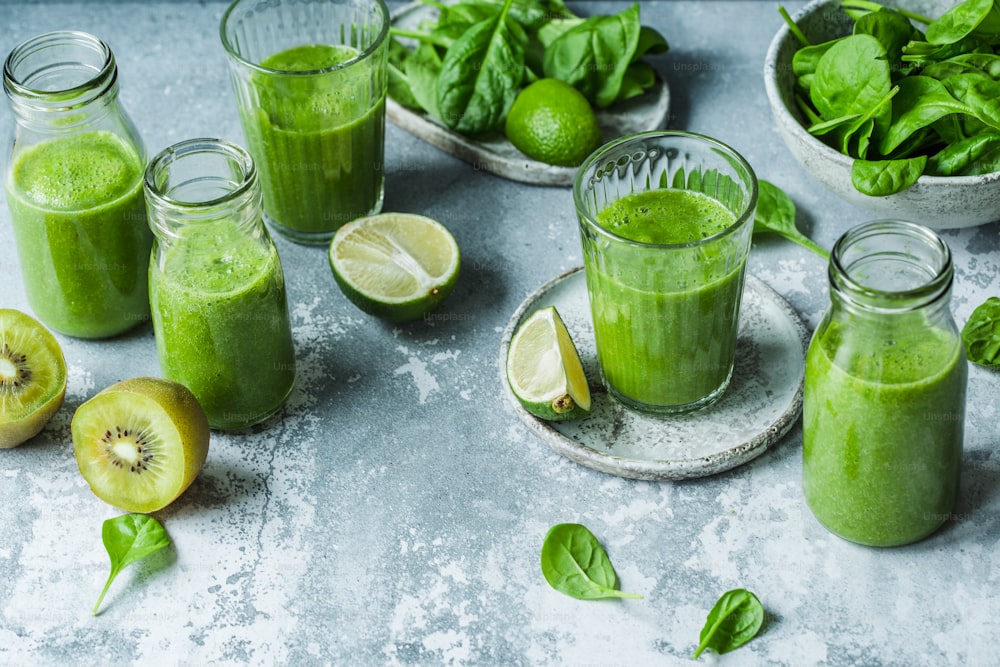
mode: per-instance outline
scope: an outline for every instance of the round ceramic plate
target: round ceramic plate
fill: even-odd
[[[490,172],[511,180],[539,185],[571,186],[577,168],[552,166],[528,158],[511,144],[502,134],[481,140],[474,140],[451,130],[429,115],[413,111],[388,98],[386,105],[387,118],[396,125],[428,143],[473,165],[478,169]],[[643,95],[597,112],[605,141],[648,130],[662,129],[666,125],[670,98],[668,87],[657,73],[655,85]],[[394,12],[392,18],[393,27],[412,28],[435,16],[436,8],[419,2],[409,4]]]
[[[525,424],[553,450],[587,467],[618,476],[646,480],[669,480],[701,477],[725,471],[756,458],[789,430],[801,412],[805,349],[810,335],[798,315],[785,300],[759,279],[747,274],[741,311],[735,365],[730,385],[720,401],[698,412],[661,418],[626,408],[609,396],[600,379],[584,271],[581,266],[546,283],[523,302],[504,330],[500,353],[501,381],[512,404]],[[549,422],[536,418],[524,409],[510,390],[505,371],[507,353],[513,332],[534,310],[554,304],[575,342],[588,377],[593,401],[591,413],[583,419],[561,422]]]

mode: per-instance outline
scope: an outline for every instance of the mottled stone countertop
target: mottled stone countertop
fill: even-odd
[[[70,370],[66,404],[39,438],[0,455],[0,664],[660,665],[688,665],[707,612],[722,592],[740,586],[756,591],[767,611],[759,638],[732,654],[701,657],[702,662],[738,665],[996,665],[1000,657],[1000,375],[972,367],[961,499],[952,519],[931,538],[907,547],[881,550],[854,545],[831,535],[812,517],[801,495],[800,425],[760,457],[724,474],[683,482],[637,482],[594,471],[554,454],[521,422],[506,397],[497,367],[501,333],[522,300],[545,281],[582,263],[569,189],[512,183],[478,169],[388,125],[386,209],[423,213],[447,224],[461,245],[464,263],[457,290],[433,317],[405,326],[388,326],[361,313],[340,295],[322,249],[277,241],[286,274],[299,369],[297,388],[279,419],[247,432],[214,433],[206,468],[186,494],[158,515],[173,540],[172,549],[126,570],[112,586],[99,617],[89,615],[109,569],[100,537],[101,522],[120,513],[92,495],[73,461],[69,427],[74,408],[119,378],[159,374],[151,328],[110,340],[91,342],[60,337]],[[764,52],[782,22],[772,1],[643,1],[641,18],[667,36],[672,50],[654,61],[673,93],[668,126],[717,136],[744,154],[760,175],[789,191],[800,209],[800,223],[824,246],[870,215],[833,197],[798,168],[772,123],[762,81]],[[152,153],[187,137],[212,136],[243,142],[217,30],[225,5],[218,2],[111,2],[0,4],[0,53],[38,32],[68,28],[93,32],[109,42],[119,61],[122,97]],[[616,566],[623,589],[644,594],[644,600],[582,602],[551,590],[538,569],[540,546],[548,527],[560,522],[583,522],[599,537]],[[812,330],[827,304],[826,263],[799,247],[775,238],[754,241],[749,270],[787,300]],[[960,324],[985,297],[1000,294],[1000,227],[992,225],[942,233],[956,256],[955,314]],[[6,205],[0,205],[0,306],[27,309]],[[588,14],[623,9],[622,2],[585,2],[572,5]],[[0,110],[0,131],[8,141],[13,121],[5,103]]]

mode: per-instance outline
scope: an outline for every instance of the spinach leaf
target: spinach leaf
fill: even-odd
[[[599,107],[605,108],[617,101],[629,66],[635,58],[640,42],[641,28],[638,3],[615,15],[591,17],[565,31],[548,46],[545,53],[544,72],[547,77],[560,79],[580,90],[589,101]],[[644,48],[658,52],[667,44],[661,36],[658,40],[647,30],[643,38]]]
[[[501,125],[521,85],[524,74],[524,46],[527,39],[521,26],[507,16],[512,0],[506,0],[501,10],[495,17],[475,24],[450,46],[443,60],[437,84],[437,105],[440,112],[439,118],[450,128],[463,133],[475,135],[494,130]]]
[[[829,48],[819,60],[810,88],[810,99],[824,118],[833,118],[858,113],[864,113],[881,102],[890,92],[892,86],[889,67],[884,46],[872,36],[860,34],[843,38]],[[884,113],[886,124],[891,116]]]
[[[820,60],[833,45],[839,41],[839,39],[825,42],[815,45],[811,45],[800,48],[793,54],[792,61],[792,69],[796,76],[800,78],[800,84],[803,77],[810,77],[814,74]]]
[[[971,109],[954,98],[943,83],[934,78],[923,76],[908,76],[898,82],[898,92],[892,102],[892,121],[888,130],[882,137],[879,148],[882,155],[888,155],[913,134],[949,114],[972,113]]]
[[[447,49],[469,29],[476,24],[497,17],[501,7],[484,2],[462,2],[452,5],[440,5],[438,22],[434,26],[429,33],[432,42]]]
[[[546,581],[556,590],[572,597],[585,600],[608,598],[624,598],[641,599],[642,595],[622,592],[617,589],[617,575],[605,551],[591,531],[581,524],[565,523],[553,526],[546,535],[541,552],[541,568]]]
[[[404,71],[409,82],[412,96],[426,112],[436,117],[442,116],[438,107],[437,90],[437,82],[442,66],[442,62],[437,50],[430,43],[421,43],[404,64]]]
[[[867,160],[855,159],[852,164],[851,175],[852,184],[859,192],[871,196],[885,196],[902,191],[914,184],[923,173],[928,158],[925,154],[911,158],[888,160]]]
[[[778,234],[828,259],[829,253],[798,230],[795,223],[796,217],[796,208],[792,199],[782,190],[769,181],[758,180],[758,200],[754,222],[753,235],[769,233]]]
[[[958,176],[984,174],[1000,170],[1000,133],[988,130],[954,142],[929,158],[925,173],[940,176]]]
[[[972,33],[984,23],[988,24],[996,19],[991,16],[995,11],[993,0],[966,0],[951,8],[927,27],[926,34],[926,39],[928,43],[937,45],[952,44],[964,38]]]
[[[942,82],[955,99],[967,106],[970,113],[984,123],[996,129],[1000,129],[1000,82],[981,72],[969,72],[949,77]]]
[[[736,649],[745,644],[755,637],[763,624],[764,616],[764,609],[757,597],[746,589],[734,589],[723,594],[710,611],[705,624],[700,634],[700,642],[692,658],[696,659],[708,647],[720,655]]]
[[[990,297],[973,311],[961,332],[968,359],[974,363],[995,368],[1000,368],[1000,298]]]
[[[171,542],[161,524],[151,516],[143,514],[124,514],[105,521],[102,527],[102,540],[110,558],[111,564],[110,574],[100,595],[92,610],[92,615],[97,615],[100,606],[112,582],[124,568],[168,546]]]
[[[410,51],[394,38],[390,38],[388,49],[387,78],[388,92],[389,96],[403,106],[412,109],[421,109],[422,106],[414,95],[411,84],[404,71],[406,61],[410,56]]]
[[[882,44],[891,67],[898,68],[901,62],[903,49],[914,37],[916,30],[906,17],[899,13],[887,8],[881,10],[868,13],[857,19],[853,30],[854,34],[866,34],[876,38]]]

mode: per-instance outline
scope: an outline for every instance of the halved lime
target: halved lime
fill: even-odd
[[[512,338],[507,357],[507,378],[513,392],[524,408],[534,415],[547,420],[563,420],[581,417],[589,413],[591,406],[590,391],[578,352],[554,305],[533,312],[518,328]]]
[[[329,259],[335,279],[345,296],[364,312],[395,322],[405,322],[417,319],[434,309],[453,289],[459,272],[460,252],[454,237],[441,223],[424,216],[407,213],[382,213],[349,222],[339,229],[330,243]]]

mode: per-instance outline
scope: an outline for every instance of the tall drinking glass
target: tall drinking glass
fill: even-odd
[[[707,406],[723,395],[732,375],[745,270],[757,199],[757,180],[751,167],[737,152],[712,138],[684,132],[655,131],[625,137],[600,147],[581,165],[572,188],[580,226],[586,277],[600,367],[604,382],[612,396],[631,408],[656,413],[680,413]]]
[[[229,59],[231,77],[247,145],[260,171],[266,219],[275,230],[293,240],[306,243],[326,243],[341,225],[356,218],[382,211],[384,189],[384,140],[389,12],[383,0],[235,0],[224,14],[219,31]]]

